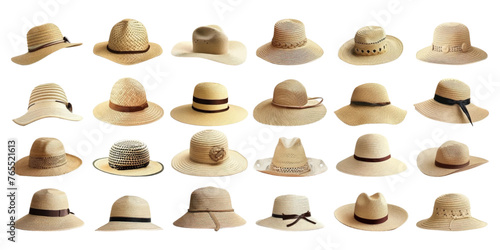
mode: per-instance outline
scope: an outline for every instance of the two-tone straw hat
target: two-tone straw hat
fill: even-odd
[[[95,230],[98,231],[108,231],[131,230],[161,230],[162,228],[156,225],[151,222],[151,214],[149,205],[147,201],[139,197],[135,196],[123,196],[114,202],[112,206],[109,221],[108,223]]]

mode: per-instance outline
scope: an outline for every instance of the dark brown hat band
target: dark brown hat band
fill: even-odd
[[[109,45],[106,46],[106,47],[108,51],[112,52],[110,53],[121,54],[136,54],[143,53],[147,52],[150,48],[150,45],[148,45],[147,49],[138,51],[120,51],[114,50],[109,48]]]
[[[228,102],[228,98],[222,99],[204,99],[193,96],[193,103],[195,103],[205,105],[216,105],[227,104]],[[217,110],[210,110],[200,109],[193,106],[195,105],[192,105],[192,109],[198,112],[209,113],[214,113],[223,112],[229,110],[229,105],[225,108]]]
[[[30,208],[29,213],[29,214],[38,216],[55,217],[63,217],[73,213],[69,209],[55,210],[48,210],[42,209]]]
[[[388,220],[388,215],[385,216],[379,219],[367,219],[360,217],[355,214],[354,213],[354,218],[358,221],[365,224],[380,224]]]
[[[467,163],[461,164],[447,164],[441,163],[437,161],[435,161],[435,166],[442,168],[453,169],[458,169],[464,167],[469,166],[470,162],[470,161],[465,162]]]
[[[307,212],[299,215],[297,214],[272,214],[272,217],[276,218],[280,218],[284,220],[290,220],[295,219],[292,223],[285,225],[288,227],[290,227],[294,225],[300,220],[302,219],[310,223],[315,224],[317,223],[313,221],[306,218],[311,216],[311,214],[308,210]]]
[[[28,49],[28,52],[34,52],[38,50],[52,46],[57,44],[64,43],[70,43],[68,39],[65,37],[62,38],[64,39],[47,43],[43,45],[36,47],[37,48]]]
[[[121,112],[134,112],[141,111],[148,107],[148,103],[146,102],[143,104],[139,106],[123,106],[115,104],[110,101],[109,102],[109,107],[113,110]]]
[[[147,223],[151,222],[151,218],[145,218],[127,217],[110,217],[109,221],[112,222],[132,222]]]
[[[391,102],[372,103],[368,102],[355,101],[351,101],[351,103],[349,104],[356,106],[369,106],[373,107],[382,106],[386,106],[391,104]]]
[[[354,159],[359,160],[357,161],[370,162],[382,162],[387,160],[391,158],[391,157],[390,153],[389,155],[381,158],[367,158],[361,157],[354,155],[353,154]]]

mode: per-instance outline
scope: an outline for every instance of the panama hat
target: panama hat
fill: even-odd
[[[32,64],[63,48],[78,46],[83,43],[72,43],[64,36],[56,25],[51,23],[47,23],[39,26],[34,27],[29,30],[27,34],[27,40],[28,52],[22,55],[14,57],[11,59],[14,63],[22,65],[27,65]]]
[[[108,223],[95,230],[98,231],[108,231],[131,230],[161,230],[162,228],[152,223],[151,222],[151,216],[150,209],[149,205],[147,201],[139,197],[135,196],[123,196],[114,202],[112,206],[110,217]]]
[[[444,23],[437,26],[434,32],[433,42],[432,45],[418,51],[416,57],[420,60],[433,63],[444,64],[464,64],[471,63],[483,60],[487,58],[487,53],[476,47],[471,46],[470,36],[468,28],[461,23],[449,22],[448,23]]]
[[[258,48],[257,52],[257,56],[271,63],[281,65],[295,65],[304,64],[314,60],[322,56],[323,52],[322,48],[314,42],[306,37],[304,24],[301,21],[293,19],[284,19],[277,22],[274,27],[274,35],[272,41]]]
[[[405,223],[408,217],[407,213],[403,208],[387,203],[383,195],[379,193],[369,196],[365,193],[363,193],[358,196],[356,203],[342,206],[335,211],[335,217],[342,223],[347,226],[361,230],[372,231],[386,231],[393,230]]]
[[[129,126],[146,124],[151,123],[161,118],[164,112],[160,106],[147,100],[145,90],[141,83],[134,79],[130,78],[122,78],[113,85],[109,101],[101,103],[94,108],[93,113],[96,118],[105,122],[116,125]]]
[[[341,60],[354,65],[373,65],[386,63],[397,59],[401,54],[403,50],[403,43],[397,38],[386,34],[383,28],[378,26],[366,26],[357,31],[354,38],[343,44],[339,50],[338,56]]]
[[[111,30],[108,42],[97,43],[94,47],[93,53],[97,55],[123,65],[131,65],[146,61],[162,54],[162,48],[158,44],[149,42],[146,29],[142,23],[133,19],[124,19],[113,26],[112,30]]]
[[[31,202],[29,213],[15,222],[15,227],[18,229],[34,231],[55,231],[71,229],[82,226],[84,222],[74,215],[74,213],[70,211],[66,194],[60,190],[54,189],[43,189],[36,192],[33,196]]]
[[[244,225],[247,222],[241,217],[235,213],[231,203],[230,194],[225,190],[220,188],[210,187],[203,187],[205,188],[200,188],[192,192],[188,211],[181,217],[172,224],[178,227],[189,228],[212,229],[217,231],[221,228],[235,227]]]
[[[171,111],[171,117],[180,122],[193,125],[210,126],[214,126],[232,124],[241,121],[247,117],[248,113],[244,108],[234,105],[230,105],[228,99],[228,93],[226,87],[218,83],[204,82],[196,85],[194,89],[193,100],[192,104],[183,105],[175,108]]]

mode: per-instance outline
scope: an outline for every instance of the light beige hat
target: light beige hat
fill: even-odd
[[[375,83],[368,83],[357,86],[353,91],[350,105],[345,106],[334,112],[340,120],[345,123],[352,126],[367,124],[378,124],[382,123],[389,124],[400,124],[405,118],[407,111],[399,108],[391,104],[386,88],[382,85]]]
[[[369,196],[365,193],[363,193],[358,196],[356,203],[342,206],[335,211],[335,217],[342,223],[347,226],[361,230],[372,231],[386,231],[393,230],[405,223],[408,217],[407,213],[403,208],[387,203],[383,195],[379,193]]]
[[[43,189],[38,191],[33,195],[30,207],[29,213],[15,222],[15,227],[18,229],[34,231],[55,231],[71,229],[82,226],[85,223],[77,217],[70,211],[66,194],[60,190],[54,189]]]
[[[151,222],[151,216],[150,209],[149,205],[147,201],[139,197],[135,196],[123,196],[114,202],[112,206],[109,222],[95,230],[98,231],[107,231],[130,230],[161,230],[162,228],[152,223]]]
[[[406,165],[401,161],[392,157],[387,139],[383,136],[378,134],[367,134],[358,138],[356,143],[354,155],[343,160],[337,164],[337,169],[344,173],[361,176],[386,176],[401,173],[407,169]]]
[[[459,231],[475,229],[484,227],[488,224],[473,217],[472,218],[470,204],[469,200],[464,194],[447,194],[440,196],[436,199],[431,217],[427,219],[418,222],[417,226],[424,229],[440,230],[449,231]]]
[[[203,187],[205,188],[200,188],[192,192],[188,212],[173,223],[176,227],[208,229],[213,229],[217,231],[221,228],[243,226],[246,222],[244,219],[234,212],[229,194],[226,190],[220,188],[210,187]]]
[[[145,90],[142,84],[136,80],[131,78],[122,78],[113,85],[109,101],[101,103],[94,108],[93,113],[96,118],[105,122],[116,125],[129,126],[146,124],[151,123],[161,118],[164,112],[160,106],[147,100]]]
[[[341,60],[354,65],[375,65],[390,62],[397,59],[401,54],[403,50],[403,43],[397,38],[386,34],[383,28],[378,26],[366,26],[357,31],[354,38],[346,42],[339,50],[338,56]]]
[[[93,53],[97,55],[123,65],[131,65],[146,61],[162,54],[162,48],[158,44],[149,42],[146,29],[142,23],[133,19],[124,19],[113,26],[108,42],[97,43],[94,47]]]
[[[471,63],[483,60],[487,58],[487,53],[480,49],[471,45],[470,37],[468,28],[461,23],[449,22],[448,23],[444,23],[437,26],[434,32],[433,42],[432,45],[418,51],[416,57],[420,60],[433,63],[444,64],[464,64]]]
[[[306,37],[304,24],[301,21],[293,19],[284,19],[277,22],[274,27],[274,35],[272,41],[260,47],[257,51],[257,56],[271,63],[281,65],[295,65],[304,64],[314,60],[322,56],[323,54],[323,49],[314,42]]]

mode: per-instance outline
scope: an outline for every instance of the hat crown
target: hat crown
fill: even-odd
[[[192,106],[197,109],[201,110],[210,111],[220,111],[228,108],[229,106],[227,99],[228,99],[228,93],[226,87],[222,84],[210,82],[204,82],[196,85],[194,89],[193,97],[193,102]],[[199,102],[195,100],[199,100]]]
[[[284,19],[277,22],[274,27],[274,33],[272,41],[272,46],[282,48],[294,48],[304,46],[307,42],[307,38],[305,32],[305,28],[304,24],[300,21],[295,19]]]
[[[132,19],[124,19],[113,26],[112,30],[111,30],[108,42],[108,48],[114,51],[121,51],[125,52],[136,51],[143,51],[149,49],[149,44],[148,35],[146,29],[142,23],[136,20]]]
[[[114,166],[116,168],[123,168],[128,166],[133,167],[137,166],[141,166],[149,163],[150,159],[149,152],[147,145],[140,141],[134,140],[123,140],[113,144],[110,150],[108,159],[110,166]]]
[[[381,40],[385,39],[386,35],[386,34],[383,28],[378,26],[367,26],[362,28],[357,31],[354,39],[355,43],[366,44],[373,44],[381,42]]]
[[[303,106],[307,104],[308,98],[306,90],[304,86],[297,80],[290,79],[282,82],[277,85],[274,90],[273,97],[273,102],[280,105],[291,106]]]
[[[443,79],[438,83],[435,94],[443,97],[455,100],[465,100],[470,98],[470,89],[468,85],[461,81],[454,79]]]
[[[451,22],[441,24],[435,28],[433,40],[433,45],[438,46],[455,46],[462,47],[462,45],[466,46],[467,48],[471,46],[469,30],[464,24]]]
[[[65,155],[65,150],[63,145],[62,142],[55,138],[51,138],[44,137],[36,139],[32,145],[30,153],[30,157],[49,157]]]
[[[281,137],[276,147],[272,161],[272,164],[278,167],[294,168],[298,168],[303,167],[308,165],[308,160],[306,156],[305,151],[301,142],[300,138],[295,137],[293,138],[287,138]]]
[[[309,203],[308,198],[304,196],[294,195],[283,195],[277,197],[274,202],[273,210],[273,214],[279,214],[277,215],[286,214],[297,214],[299,215],[310,211]]]
[[[388,94],[386,89],[383,85],[375,83],[366,83],[361,85],[360,85],[355,88],[351,97],[351,101],[361,102],[376,103],[383,103],[390,102]]]
[[[43,189],[38,191],[33,195],[30,207],[35,209],[52,210],[60,210],[69,208],[68,201],[66,194],[62,191],[55,189]]]
[[[53,42],[63,40],[63,35],[59,29],[56,25],[51,23],[47,23],[39,26],[34,27],[29,30],[27,34],[27,41],[29,49],[34,49],[40,46]]]
[[[209,25],[207,26],[203,26],[198,28],[194,31],[192,36],[193,50],[196,53],[219,54],[226,54],[229,48],[229,44],[228,37],[224,33],[220,27],[216,25]]]
[[[390,155],[390,151],[389,144],[386,138],[379,134],[367,134],[358,138],[355,148],[355,155],[359,157],[366,158],[373,158],[373,159],[386,157],[386,156]]]
[[[229,210],[233,209],[232,206],[230,197],[229,193],[225,190],[220,188],[212,187],[203,187],[205,188],[200,188],[192,192],[190,200],[190,204],[189,209],[194,211],[199,210]]]
[[[68,103],[68,101],[64,91],[60,85],[53,83],[48,83],[46,84],[42,84],[35,87],[32,91],[30,97],[29,104],[30,106],[35,103],[37,102],[46,101],[59,101],[64,103]]]
[[[122,217],[143,218],[151,218],[150,208],[147,201],[139,197],[135,196],[123,196],[114,202],[111,210],[110,217]]]
[[[130,106],[138,106],[142,105],[147,102],[146,93],[144,88],[142,84],[136,80],[131,78],[122,78],[115,83],[112,88],[110,98],[110,102],[117,105],[129,107]]]
[[[222,132],[215,130],[204,130],[199,132],[192,136],[190,144],[190,148],[189,153],[190,159],[196,162],[208,164],[218,164],[223,162],[229,157],[229,153],[228,142],[226,136]]]
[[[459,165],[468,163],[470,159],[469,152],[467,145],[454,141],[447,141],[439,147],[437,151],[435,160],[440,163],[452,165]]]
[[[464,217],[471,217],[470,208],[470,202],[468,198],[464,195],[455,193],[450,193],[452,194],[447,194],[439,196],[436,200],[434,206],[434,211],[432,217],[435,217],[452,219]]]
[[[356,201],[354,210],[354,214],[359,217],[365,219],[375,220],[380,219],[388,215],[388,206],[384,196],[380,192],[373,195],[369,196],[365,193],[361,193],[358,197]]]

